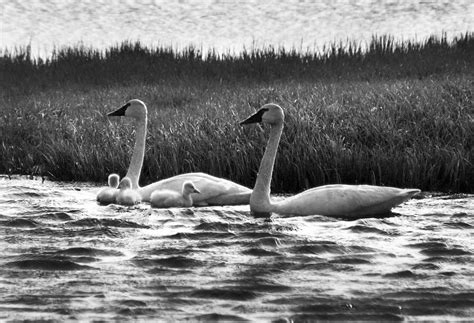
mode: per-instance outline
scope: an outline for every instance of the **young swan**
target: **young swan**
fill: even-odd
[[[196,193],[199,194],[200,192],[194,185],[191,181],[185,181],[183,184],[182,192],[181,194],[175,191],[166,189],[160,190],[156,190],[151,193],[150,200],[151,206],[157,208],[183,207],[191,207],[193,204],[193,200],[191,196],[192,193]]]
[[[119,191],[117,188],[118,188],[120,178],[119,175],[113,173],[108,176],[108,187],[101,189],[97,195],[97,201],[101,204],[107,205],[108,204],[114,203],[116,202],[116,198]]]
[[[139,193],[135,190],[131,188],[133,186],[129,177],[124,177],[121,181],[119,185],[119,191],[116,199],[116,203],[122,205],[128,206],[132,206],[141,202],[141,197]]]

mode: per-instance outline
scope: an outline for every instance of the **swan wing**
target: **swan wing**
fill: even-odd
[[[417,189],[402,189],[391,187],[387,187],[367,185],[338,185],[336,184],[317,187],[295,195],[275,204],[277,213],[287,214],[310,215],[342,216],[347,217],[361,217],[386,214],[394,207],[404,202],[421,191]]]

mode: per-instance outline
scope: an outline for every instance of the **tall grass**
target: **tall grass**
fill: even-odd
[[[456,192],[473,192],[474,58],[474,34],[466,34],[452,42],[434,37],[422,42],[396,42],[390,37],[376,37],[366,50],[354,44],[332,44],[322,54],[277,48],[252,49],[236,55],[207,53],[191,47],[178,52],[170,48],[147,48],[137,43],[123,43],[104,52],[84,47],[65,48],[57,51],[48,59],[33,58],[28,48],[4,53],[0,60],[0,83],[2,91],[0,98],[0,173],[19,173],[46,175],[59,180],[104,181],[111,171],[125,175],[133,144],[133,125],[123,120],[110,120],[104,115],[132,98],[141,98],[149,107],[149,131],[141,184],[185,172],[200,171],[228,178],[252,187],[265,145],[265,132],[259,126],[241,127],[237,123],[265,102],[278,102],[286,111],[286,126],[281,142],[273,180],[274,192],[295,192],[306,188],[329,183],[364,183]]]

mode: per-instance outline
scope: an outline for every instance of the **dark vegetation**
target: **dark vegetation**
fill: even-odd
[[[148,48],[138,43],[127,42],[104,51],[79,46],[57,50],[47,59],[34,58],[29,47],[0,52],[0,173],[15,173],[47,176],[55,180],[105,181],[110,172],[125,174],[133,144],[133,126],[126,121],[108,120],[105,115],[133,97],[143,100],[149,107],[149,133],[141,184],[185,172],[202,171],[252,187],[265,144],[264,132],[257,126],[242,128],[237,123],[264,103],[276,102],[286,110],[286,124],[275,169],[273,185],[275,192],[296,192],[309,187],[332,183],[362,183],[418,188],[431,191],[458,192],[474,192],[473,148],[474,144],[474,34],[468,33],[452,41],[442,37],[432,37],[423,42],[398,42],[387,36],[376,38],[365,49],[352,43],[331,45],[321,53],[307,52],[272,47],[247,50],[239,54],[206,53],[194,47],[177,52],[171,48]]]

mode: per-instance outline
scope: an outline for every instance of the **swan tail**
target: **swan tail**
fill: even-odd
[[[391,209],[403,203],[420,192],[420,189],[403,189],[395,195],[390,198],[381,201],[373,205],[362,212],[368,215],[372,215],[387,214],[391,212]]]
[[[418,194],[422,191],[418,189],[403,189],[399,194],[400,197],[406,197],[404,198],[409,199]]]

